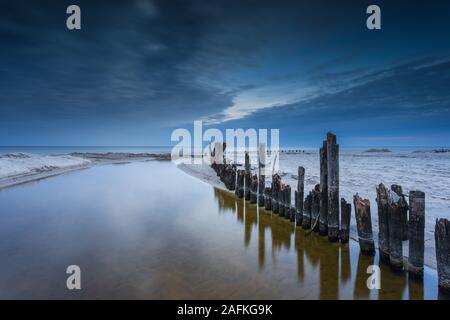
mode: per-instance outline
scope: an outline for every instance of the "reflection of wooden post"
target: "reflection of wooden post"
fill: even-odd
[[[321,149],[320,150],[320,206],[319,229],[319,234],[323,236],[328,235],[328,186],[327,175],[328,177],[327,168],[327,141],[325,140]]]
[[[309,229],[311,226],[311,206],[312,198],[311,193],[307,195],[304,202],[303,216],[302,223],[302,228],[305,229]]]
[[[388,211],[389,225],[389,248],[390,262],[393,267],[401,269],[403,266],[402,238],[403,206],[403,202],[401,198],[395,192],[391,191],[389,193]]]
[[[341,198],[341,221],[340,238],[340,242],[343,243],[348,243],[349,239],[349,233],[351,214],[351,204],[346,202],[344,198]]]
[[[379,246],[380,260],[383,262],[388,263],[390,262],[389,255],[389,232],[388,209],[388,190],[381,182],[377,188],[376,187],[377,195],[378,216],[379,234],[378,232],[379,242]]]
[[[357,226],[358,235],[360,247],[362,253],[368,255],[375,255],[375,249],[372,229],[370,207],[370,201],[367,199],[362,199],[357,193],[354,197],[354,203]]]
[[[395,184],[391,186],[391,190],[397,194],[402,200],[401,205],[400,203],[401,218],[402,216],[401,224],[402,240],[408,240],[408,206],[401,186],[399,185],[395,185]]]
[[[334,242],[338,241],[339,231],[339,146],[336,142],[336,136],[331,133],[327,133],[327,173],[328,195],[328,237],[330,241]]]
[[[446,219],[440,219],[436,220],[435,233],[436,253],[437,263],[438,281],[439,287],[445,290],[450,292],[450,221]]]
[[[311,223],[313,227],[314,225],[314,230],[312,231],[318,232],[319,230],[319,223],[314,224],[318,218],[319,220],[320,208],[320,186],[318,183],[313,190],[312,193],[311,215]]]
[[[303,213],[304,191],[304,185],[305,169],[302,167],[298,167],[298,183],[296,195],[296,226],[300,226],[302,225]]]
[[[424,254],[424,240],[425,218],[425,194],[420,191],[410,191],[409,197],[410,209],[409,224],[408,229],[409,247],[408,268],[408,272],[412,275],[419,276],[423,276]]]

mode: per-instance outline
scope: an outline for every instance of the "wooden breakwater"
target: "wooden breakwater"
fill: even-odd
[[[349,240],[352,205],[343,198],[339,198],[339,145],[334,134],[328,133],[320,149],[320,182],[307,194],[304,189],[305,169],[299,165],[297,189],[292,192],[291,187],[283,182],[281,176],[273,172],[268,186],[264,173],[265,161],[259,161],[258,175],[252,175],[249,154],[245,153],[244,171],[235,164],[227,164],[224,156],[221,162],[213,161],[211,166],[229,191],[235,191],[236,196],[257,205],[282,217],[308,232],[317,232],[322,236],[327,236],[329,241],[346,244]],[[376,200],[378,211],[378,249],[381,263],[389,265],[396,270],[405,270],[413,277],[422,277],[424,271],[425,193],[418,190],[411,190],[408,195],[404,194],[401,186],[393,184],[390,189],[381,183],[376,187],[377,195]],[[450,222],[446,219],[436,220],[435,235],[438,284],[442,290],[450,291]],[[356,192],[353,201],[359,246],[362,254],[373,256],[376,249],[371,214],[370,200],[361,198]],[[409,243],[408,250],[408,258],[404,262],[403,243],[406,239]],[[260,146],[259,155],[265,154],[265,146]],[[290,204],[294,193],[294,205]],[[221,152],[227,147],[224,143]]]

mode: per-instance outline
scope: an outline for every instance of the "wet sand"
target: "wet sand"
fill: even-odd
[[[123,299],[435,299],[444,297],[438,292],[435,270],[426,268],[423,283],[409,280],[406,274],[394,274],[389,267],[382,266],[380,290],[369,291],[366,286],[367,275],[365,270],[375,259],[359,255],[358,244],[353,241],[347,245],[332,244],[316,234],[307,235],[284,219],[259,209],[180,171],[171,162],[144,162],[95,167],[0,191],[0,260],[0,298]],[[79,265],[82,273],[82,291],[70,291],[66,289],[66,267],[73,264]]]

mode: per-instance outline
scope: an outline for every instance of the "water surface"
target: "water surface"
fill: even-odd
[[[217,190],[177,169],[170,162],[148,162],[96,167],[4,190],[0,194],[0,298],[56,298],[69,299],[73,298],[114,299],[118,298],[153,299],[414,299],[435,299],[440,297],[437,287],[435,270],[426,269],[423,283],[409,280],[406,274],[394,274],[389,267],[382,267],[381,291],[369,291],[366,286],[366,268],[378,260],[359,255],[358,245],[353,242],[348,245],[331,244],[317,234],[307,235],[284,219],[247,204],[228,193]],[[70,291],[66,289],[66,267],[74,264],[80,266],[82,273],[82,291]]]

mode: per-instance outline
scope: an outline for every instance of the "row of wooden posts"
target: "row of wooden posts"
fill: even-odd
[[[252,175],[249,154],[245,153],[244,170],[238,169],[236,164],[227,164],[224,157],[221,163],[213,162],[212,167],[228,190],[234,191],[237,196],[289,220],[302,229],[316,232],[334,242],[348,243],[350,234],[351,206],[344,198],[339,199],[339,147],[334,134],[328,133],[320,152],[320,182],[306,196],[304,190],[305,168],[298,166],[298,184],[294,194],[295,204],[291,204],[291,186],[283,183],[281,178],[277,173],[273,173],[270,187],[266,187],[265,178],[263,173],[264,163],[259,162],[259,175]],[[404,194],[401,185],[392,185],[390,190],[381,183],[377,188],[378,224],[378,247],[380,260],[396,269],[403,269],[403,240],[409,240],[408,262],[406,268],[410,275],[417,277],[423,276],[424,264],[425,199],[424,191],[410,191],[408,196]],[[439,287],[450,291],[450,222],[446,219],[437,219],[435,229],[436,256]],[[370,201],[355,194],[353,198],[359,243],[361,252],[367,255],[375,255],[375,246],[372,228]],[[227,147],[224,143],[222,153]]]

